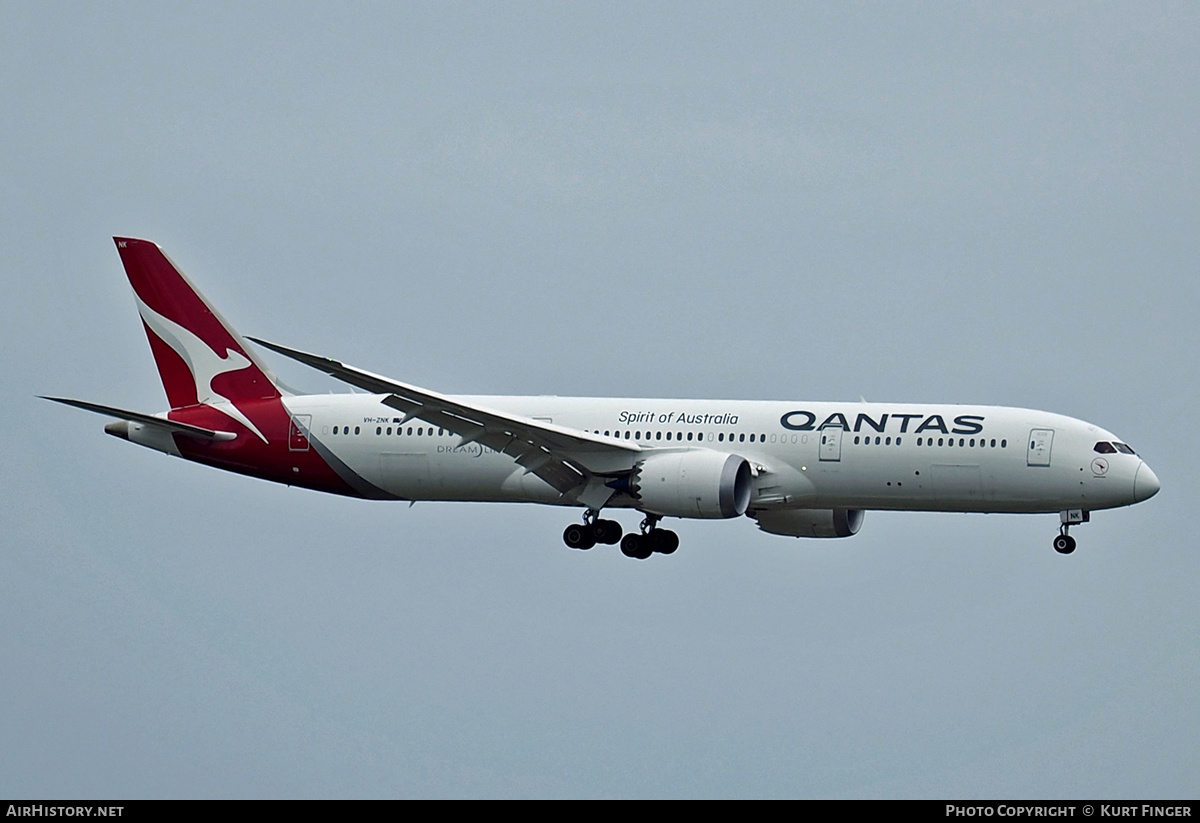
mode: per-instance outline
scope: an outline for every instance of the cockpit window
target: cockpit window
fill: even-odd
[[[1103,454],[1109,454],[1116,453],[1117,450],[1111,442],[1101,441],[1095,444],[1094,449],[1095,452]]]
[[[1119,452],[1126,454],[1133,455],[1137,453],[1129,446],[1123,443],[1118,442],[1114,444]]]

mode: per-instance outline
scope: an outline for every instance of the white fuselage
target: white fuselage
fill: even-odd
[[[1135,453],[1097,453],[1096,444],[1117,442],[1116,436],[1089,423],[1057,414],[1009,407],[870,403],[831,403],[495,396],[461,396],[455,400],[638,445],[649,453],[702,449],[739,455],[749,461],[755,473],[750,508],[756,511],[798,508],[997,512],[1054,512],[1070,509],[1094,510],[1132,504],[1157,492],[1159,482]],[[577,504],[503,454],[474,442],[459,446],[461,437],[416,419],[406,421],[378,395],[315,395],[284,398],[289,413],[307,427],[312,447],[351,471],[385,497],[415,500],[497,501]],[[632,506],[633,500],[617,497],[607,505]]]

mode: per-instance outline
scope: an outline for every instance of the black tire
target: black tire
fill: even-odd
[[[586,550],[594,547],[595,541],[588,527],[581,524],[572,524],[565,529],[563,535],[563,541],[569,547],[575,549]]]
[[[608,545],[614,545],[620,542],[623,531],[619,523],[612,520],[600,520],[598,519],[591,524],[591,530],[595,543],[602,543]]]
[[[1058,553],[1066,555],[1072,553],[1076,547],[1076,542],[1074,538],[1068,535],[1059,535],[1054,539],[1053,544],[1054,548]]]
[[[623,537],[620,544],[622,553],[631,558],[644,560],[648,558],[652,552],[648,544],[648,540],[640,534],[628,534]]]
[[[661,529],[653,529],[649,534],[653,551],[666,555],[672,554],[679,547],[679,539],[677,534],[671,530]]]

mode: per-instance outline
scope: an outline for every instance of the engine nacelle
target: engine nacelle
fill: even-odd
[[[741,456],[707,450],[694,450],[651,455],[641,462],[631,484],[631,490],[640,502],[639,508],[654,514],[694,518],[732,518],[744,514],[748,506],[752,489],[752,473],[748,461]]]
[[[824,538],[831,537],[848,537],[857,533],[861,527],[865,511],[852,509],[789,509],[784,510],[757,511],[751,514],[758,522],[759,528],[765,532],[787,536]]]

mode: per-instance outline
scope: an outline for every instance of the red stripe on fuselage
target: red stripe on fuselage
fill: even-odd
[[[204,441],[180,435],[175,436],[177,447],[184,458],[223,469],[271,481],[354,497],[364,496],[349,484],[311,447],[306,451],[289,450],[289,436],[293,421],[280,400],[274,398],[240,403],[237,407],[251,419],[267,439],[267,444],[242,424],[211,406],[199,405],[173,410],[167,415],[170,419],[220,431],[231,431],[237,434],[236,439],[228,441]]]

